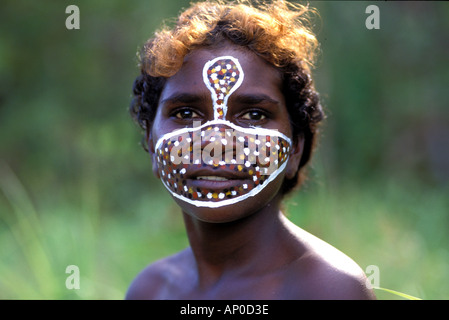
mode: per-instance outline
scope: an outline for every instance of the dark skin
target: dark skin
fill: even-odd
[[[243,84],[229,97],[227,119],[241,126],[257,126],[278,130],[290,137],[294,143],[287,167],[283,172],[256,195],[240,202],[217,208],[197,207],[175,198],[182,211],[190,247],[176,254],[148,266],[134,279],[125,296],[129,299],[375,299],[374,293],[365,286],[365,274],[351,259],[333,247],[291,223],[280,210],[282,196],[279,191],[285,177],[294,178],[301,157],[303,140],[301,136],[293,138],[288,114],[281,88],[281,77],[277,70],[246,49],[232,46],[218,48],[198,49],[190,53],[185,59],[183,67],[173,77],[169,78],[163,90],[154,123],[148,134],[150,153],[154,155],[153,146],[159,137],[166,133],[191,125],[194,120],[203,122],[213,119],[212,99],[209,91],[203,83],[202,68],[206,62],[218,56],[231,55],[239,60],[245,74]],[[158,174],[154,165],[153,171]]]

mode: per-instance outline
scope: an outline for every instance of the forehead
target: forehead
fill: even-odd
[[[221,56],[231,56],[238,60],[244,73],[244,80],[240,87],[236,91],[235,95],[240,91],[255,93],[261,93],[279,98],[281,94],[281,79],[280,72],[250,51],[245,49],[230,47],[219,49],[198,49],[193,51],[187,55],[181,68],[176,74],[168,79],[162,93],[162,97],[178,92],[210,95],[203,79],[203,69],[205,64],[209,61]]]

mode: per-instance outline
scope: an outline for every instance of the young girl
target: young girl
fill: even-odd
[[[159,31],[145,44],[141,56],[141,74],[134,83],[134,98],[130,109],[133,117],[145,131],[147,149],[152,158],[153,171],[171,194],[181,209],[190,245],[187,249],[149,265],[137,276],[128,289],[126,299],[370,299],[375,297],[366,286],[365,274],[351,259],[333,247],[291,223],[280,210],[282,198],[300,184],[315,144],[318,124],[324,115],[311,79],[311,68],[317,45],[316,38],[305,25],[311,9],[282,1],[255,7],[245,3],[229,4],[207,1],[194,4],[180,15],[175,28]]]

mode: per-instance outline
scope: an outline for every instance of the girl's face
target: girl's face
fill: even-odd
[[[302,139],[293,139],[289,118],[281,88],[281,78],[278,71],[248,50],[234,47],[216,49],[198,49],[186,56],[182,68],[173,76],[168,79],[161,94],[157,111],[149,137],[150,152],[153,158],[153,171],[162,181],[184,212],[201,220],[211,222],[228,222],[244,217],[260,209],[271,202],[278,194],[284,178],[291,178],[296,174],[302,150]]]

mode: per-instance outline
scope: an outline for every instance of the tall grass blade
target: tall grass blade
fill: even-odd
[[[401,297],[410,300],[423,300],[421,299],[404,293],[389,289],[378,287],[374,287],[374,289],[375,289],[387,292]]]

